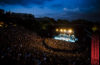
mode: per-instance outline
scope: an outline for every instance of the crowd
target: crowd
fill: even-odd
[[[9,27],[6,28],[2,30],[0,30],[0,65],[10,64],[10,65],[14,64],[12,65],[85,65],[83,64],[89,65],[90,59],[81,59],[75,56],[76,57],[71,57],[70,56],[72,56],[71,53],[68,53],[56,52],[50,49],[45,47],[43,43],[43,41],[44,39],[39,36],[35,33],[34,33],[31,31],[27,30],[23,27],[18,26],[14,27],[9,26]],[[45,41],[48,46],[52,45],[51,47],[59,49],[66,49],[72,50],[76,48],[75,46],[77,46],[77,44],[62,42],[64,41],[58,41],[51,39],[46,39]],[[76,55],[75,53],[73,56]],[[71,58],[69,58],[67,57],[69,56],[69,57]],[[69,55],[67,56],[65,55]],[[61,45],[61,48],[60,47]],[[86,61],[83,61],[84,60]]]
[[[79,47],[77,43],[72,43],[64,41],[58,40],[47,38],[45,41],[48,46],[58,49],[67,50],[74,50],[78,48]]]

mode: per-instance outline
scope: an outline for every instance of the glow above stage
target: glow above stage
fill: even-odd
[[[69,42],[74,42],[78,41],[77,37],[76,39],[74,35],[61,34],[59,34],[59,35],[54,37],[54,39],[59,40],[61,40]]]

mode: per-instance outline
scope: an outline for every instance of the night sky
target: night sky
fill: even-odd
[[[100,0],[0,0],[0,8],[6,10],[6,11],[10,11],[20,13],[30,13],[35,15],[35,17],[45,17],[45,16],[54,18],[55,19],[65,19],[69,20],[82,19],[90,20],[95,21],[100,21]]]

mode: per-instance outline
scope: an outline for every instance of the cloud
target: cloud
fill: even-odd
[[[84,13],[82,12],[78,12],[66,11],[67,12],[57,13],[51,13],[50,15],[50,13],[46,15],[53,18],[57,20],[58,19],[70,20],[71,21],[72,20],[83,19],[91,21],[100,21],[100,13],[93,12],[95,13],[91,12],[90,13],[88,12],[89,13],[85,12]]]
[[[50,6],[53,8],[62,8],[64,6],[61,4],[54,4]]]
[[[95,13],[91,12],[90,13],[88,12],[89,13],[85,12],[84,13],[82,12],[66,12],[62,14],[61,17],[61,18],[66,19],[72,20],[79,19],[84,19],[92,21],[100,21],[100,13],[93,12]]]
[[[65,11],[76,12],[80,11],[80,9],[78,8],[71,9],[65,8],[62,9]]]
[[[53,1],[51,0],[0,0],[0,5],[23,5],[34,4],[38,4],[39,5],[45,3],[47,1]]]

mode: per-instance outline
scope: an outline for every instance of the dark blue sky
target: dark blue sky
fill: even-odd
[[[0,8],[5,10],[8,11],[16,12],[21,13],[30,13],[35,15],[35,17],[42,17],[46,16],[51,17],[57,19],[65,19],[70,20],[81,19],[85,19],[95,21],[100,21],[100,0],[0,0]]]

